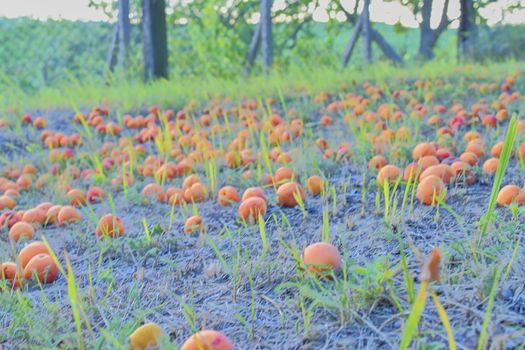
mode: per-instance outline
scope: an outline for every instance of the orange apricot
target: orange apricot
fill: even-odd
[[[497,201],[498,205],[503,206],[513,204],[511,203],[521,204],[525,203],[525,195],[522,189],[515,185],[508,185],[500,189],[497,197]]]
[[[184,225],[184,233],[189,234],[202,231],[204,227],[202,218],[200,216],[196,215],[187,219]]]
[[[388,183],[393,183],[397,181],[397,180],[401,175],[401,169],[396,166],[392,165],[387,165],[380,169],[380,170],[376,178],[376,179],[378,186],[383,187],[385,182]]]
[[[219,190],[218,195],[218,203],[222,206],[228,206],[234,203],[238,203],[240,200],[240,196],[238,192],[234,187],[230,186],[224,186]]]
[[[186,190],[193,186],[192,185],[196,183],[200,183],[201,181],[198,175],[194,174],[187,176],[184,180],[182,185],[182,189],[185,190]]]
[[[319,176],[312,176],[308,178],[307,183],[307,189],[315,196],[319,195],[322,191],[323,190],[324,180]]]
[[[441,178],[435,175],[429,175],[422,180],[417,187],[416,194],[418,200],[424,204],[428,205],[432,205],[436,203],[436,198],[441,195],[445,188],[445,186]]]
[[[475,153],[471,152],[464,152],[464,153],[460,155],[460,159],[465,162],[472,166],[474,166],[478,163],[479,159],[479,158]]]
[[[82,190],[74,188],[74,189],[69,190],[66,195],[69,199],[70,203],[70,205],[75,206],[81,206],[86,204],[86,198],[85,194]]]
[[[2,195],[1,197],[0,195],[0,210],[8,209],[12,210],[16,205],[16,201],[12,198],[6,195]]]
[[[491,155],[494,157],[499,158],[503,148],[504,142],[502,141],[494,145],[491,150]]]
[[[165,197],[163,188],[158,184],[154,183],[150,183],[144,187],[142,193],[144,197],[144,201],[149,203],[151,199],[151,198],[155,198],[155,200],[161,203],[164,201]]]
[[[101,200],[105,197],[105,193],[103,189],[99,187],[95,186],[91,186],[86,193],[86,197],[89,203],[96,203],[101,202]]]
[[[430,143],[420,143],[413,148],[412,155],[414,160],[418,160],[425,156],[435,156],[436,154],[436,150],[434,146]]]
[[[34,230],[32,225],[26,222],[21,221],[14,224],[9,231],[9,237],[16,242],[17,241],[23,236],[27,239],[32,239],[34,234]]]
[[[29,189],[32,185],[32,180],[31,176],[27,174],[23,174],[16,180],[16,184],[20,190],[22,190]]]
[[[423,171],[429,167],[434,165],[438,165],[439,163],[439,161],[437,157],[433,155],[427,155],[429,156],[424,156],[419,159],[418,162],[418,163],[421,167],[421,171]]]
[[[496,173],[499,162],[499,159],[497,158],[490,158],[486,160],[483,165],[483,172],[489,175],[493,175]]]
[[[28,262],[23,271],[23,275],[24,279],[30,280],[35,276],[40,283],[51,283],[57,278],[59,270],[55,262],[49,254],[41,253],[36,255]]]
[[[206,199],[207,193],[207,189],[202,183],[198,182],[197,183],[193,183],[190,188],[187,188],[184,192],[184,200],[187,202],[202,202]]]
[[[11,288],[16,289],[22,285],[21,272],[18,267],[16,263],[10,262],[0,263],[0,280],[10,280]]]
[[[451,179],[455,176],[455,173],[449,165],[445,164],[439,164],[430,167],[426,169],[421,173],[420,177],[420,181],[427,177],[431,175],[435,175],[442,179],[442,180],[445,184],[449,184]]]
[[[54,205],[47,210],[46,215],[46,220],[45,224],[54,224],[58,222],[58,215],[63,206],[59,205]]]
[[[170,187],[166,192],[166,198],[169,204],[174,205],[180,205],[184,203],[185,202],[184,197],[184,192],[181,188]]]
[[[258,222],[259,216],[263,218],[266,213],[267,209],[267,205],[266,201],[262,198],[258,196],[253,196],[243,200],[238,210],[239,216],[244,220],[249,223],[254,223]]]
[[[118,217],[111,214],[107,214],[101,217],[99,221],[96,229],[96,233],[97,237],[107,236],[110,237],[119,237],[124,235],[125,229],[122,220]]]
[[[60,208],[60,209],[57,216],[58,222],[60,226],[71,223],[76,222],[81,220],[82,218],[80,214],[74,207],[70,206],[64,206]]]
[[[35,256],[42,253],[49,254],[49,252],[46,246],[43,242],[37,241],[38,242],[33,242],[25,246],[19,253],[17,259],[21,266],[25,268],[31,259]]]
[[[252,197],[258,197],[262,199],[266,202],[266,197],[264,191],[264,190],[259,187],[250,187],[245,190],[242,197],[242,201],[244,201]]]
[[[295,207],[298,203],[297,199],[300,198],[303,202],[305,198],[305,192],[301,185],[295,182],[289,182],[280,186],[277,191],[277,200],[280,205],[288,207]]]
[[[368,168],[370,169],[374,168],[379,170],[380,169],[387,165],[388,163],[384,156],[380,155],[375,155],[377,156],[372,157],[368,163]]]
[[[234,348],[230,340],[222,333],[217,331],[211,330],[205,330],[198,332],[193,335],[185,341],[180,350],[233,350]]]
[[[296,178],[296,174],[295,173],[292,169],[284,167],[280,167],[282,168],[277,169],[274,175],[274,179],[277,184],[281,184],[285,182],[292,181]]]
[[[305,249],[303,255],[303,260],[305,264],[311,272],[319,273],[339,269],[341,262],[341,257],[338,249],[333,245],[329,243],[325,242],[320,242],[309,245]]]
[[[22,217],[22,221],[33,224],[38,224],[42,225],[45,223],[46,219],[46,214],[47,212],[41,209],[35,208],[25,211]]]

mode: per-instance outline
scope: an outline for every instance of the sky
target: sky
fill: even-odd
[[[93,9],[88,6],[90,0],[0,0],[0,17],[17,18],[15,17],[27,16],[39,19],[49,19],[94,20],[107,20],[106,15],[100,10]],[[399,21],[405,26],[416,27],[418,23],[408,8],[403,7],[397,1],[373,0],[371,3],[371,18],[373,21],[393,24]],[[501,9],[509,4],[524,0],[500,0],[486,7],[483,15],[488,18],[489,24],[494,24],[500,21],[502,17]],[[328,0],[319,0],[320,5],[314,13],[314,19],[321,21],[327,20],[327,13],[325,8]],[[516,13],[506,15],[505,22],[510,23],[525,23],[525,9]],[[451,0],[448,13],[450,18],[456,18],[459,14],[459,1]],[[349,9],[353,8],[354,0],[342,0],[345,7]],[[442,8],[444,0],[435,0],[434,5],[438,11]],[[437,25],[439,19],[436,15],[432,20],[432,25]],[[278,7],[280,0],[275,0],[274,6]]]

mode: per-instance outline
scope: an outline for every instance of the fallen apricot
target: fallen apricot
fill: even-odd
[[[219,190],[218,195],[218,201],[221,206],[228,206],[234,203],[238,203],[240,201],[240,197],[238,192],[234,187],[230,186],[224,186]]]
[[[187,219],[184,225],[184,232],[188,234],[189,234],[202,231],[204,227],[202,218],[200,216],[196,215]]]
[[[429,175],[422,180],[417,187],[416,194],[417,197],[420,202],[427,205],[432,205],[436,203],[436,199],[441,195],[445,188],[445,186],[441,178],[435,175]]]
[[[329,243],[325,242],[319,242],[310,245],[305,248],[303,255],[303,260],[305,264],[311,272],[319,273],[337,269],[340,267],[341,261],[341,257],[338,249],[333,245]]]
[[[23,275],[24,279],[30,280],[35,276],[40,283],[50,283],[54,281],[58,275],[59,270],[56,264],[51,256],[42,252],[41,254],[35,255],[27,264],[23,271]]]
[[[198,332],[193,335],[185,341],[180,350],[235,350],[230,340],[222,333],[217,331],[211,330],[204,330],[199,332]]]
[[[253,196],[255,197],[250,197],[242,201],[241,205],[239,207],[238,212],[240,217],[247,222],[251,224],[258,222],[259,217],[263,217],[266,213],[267,209],[267,204],[265,200],[257,196]]]
[[[0,195],[0,210],[8,209],[12,210],[16,205],[16,201],[12,198],[6,195],[2,195],[1,197]]]
[[[33,242],[25,246],[19,253],[17,258],[22,268],[25,268],[31,259],[35,256],[42,253],[49,254],[49,252],[46,246],[43,242],[37,241],[38,242]]]
[[[15,289],[19,288],[22,284],[22,278],[21,280],[22,275],[16,263],[10,262],[0,263],[0,280],[10,280],[11,288]]]
[[[515,185],[507,185],[500,189],[497,198],[497,202],[499,206],[503,206],[513,204],[511,203],[521,204],[525,204],[525,194],[523,190],[519,187]]]
[[[105,236],[112,237],[119,237],[124,235],[125,231],[124,226],[122,220],[118,217],[111,214],[105,214],[99,221],[96,230],[97,237]]]
[[[61,226],[75,222],[80,221],[82,218],[80,214],[74,207],[70,206],[65,206],[61,207],[58,213],[57,217],[59,225]]]
[[[279,204],[288,207],[295,207],[298,203],[299,197],[302,202],[305,198],[305,192],[301,185],[296,182],[289,182],[280,186],[277,191],[277,200]]]
[[[385,183],[393,183],[397,181],[397,180],[401,175],[401,169],[396,166],[392,165],[387,165],[383,167],[382,167],[379,172],[376,178],[376,179],[378,186],[383,187]]]
[[[264,190],[259,187],[250,187],[245,190],[242,197],[242,201],[244,201],[252,197],[258,197],[262,199],[266,202],[266,197],[264,191]]]
[[[368,163],[368,168],[370,169],[374,168],[379,170],[388,164],[387,160],[381,155],[377,155],[373,157],[372,157]]]
[[[430,156],[428,155],[435,156],[436,154],[436,150],[434,146],[430,143],[420,143],[414,147],[412,154],[414,160],[418,160],[425,156]]]
[[[312,176],[308,178],[307,183],[307,188],[310,192],[312,195],[316,196],[320,194],[322,192],[323,188],[324,181],[323,180],[320,176]]]
[[[164,202],[165,197],[163,188],[159,185],[155,183],[150,183],[144,187],[142,193],[144,197],[144,201],[148,203],[152,200],[150,199],[153,198],[158,202],[160,203]]]
[[[32,225],[26,222],[20,221],[13,225],[9,231],[9,237],[16,242],[23,236],[27,239],[32,239],[34,234],[34,230]]]
[[[86,197],[89,203],[96,203],[101,202],[104,197],[105,197],[105,193],[103,189],[99,187],[95,186],[91,186],[86,193]]]
[[[144,350],[157,347],[159,337],[162,335],[162,331],[159,325],[155,323],[146,323],[135,330],[129,337],[129,341],[131,350]]]
[[[497,158],[490,158],[486,160],[483,165],[483,172],[489,175],[492,175],[496,173],[498,167],[499,161],[499,159]]]

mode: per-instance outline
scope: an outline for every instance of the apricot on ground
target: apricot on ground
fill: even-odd
[[[42,253],[36,255],[29,261],[24,269],[23,274],[24,279],[30,280],[35,276],[40,283],[50,283],[54,281],[57,277],[59,271],[57,266],[53,259],[49,254]]]
[[[27,239],[32,239],[34,235],[34,229],[32,225],[26,222],[20,221],[13,225],[9,231],[9,237],[16,242],[23,236]]]
[[[421,181],[417,187],[416,195],[420,202],[426,205],[432,205],[436,203],[436,198],[439,197],[444,190],[445,186],[441,178],[435,175],[429,175]]]
[[[189,234],[202,231],[204,227],[202,218],[200,216],[196,215],[187,219],[184,225],[184,233]]]
[[[221,206],[228,206],[234,203],[238,203],[240,200],[240,196],[236,188],[235,188],[231,186],[224,186],[219,190],[218,195],[218,201]]]
[[[489,175],[493,175],[496,173],[499,163],[499,159],[497,158],[490,158],[486,160],[483,165],[483,172]]]
[[[395,183],[397,180],[401,175],[401,169],[396,166],[392,165],[386,165],[380,169],[376,178],[378,186],[383,187],[385,183]]]
[[[300,198],[303,202],[305,198],[305,192],[301,185],[296,182],[290,182],[283,184],[278,188],[277,193],[277,200],[280,205],[287,207],[295,207],[298,203],[297,199]]]
[[[180,350],[235,350],[231,342],[223,333],[213,330],[204,330],[199,332],[198,332],[193,335],[185,341]]]
[[[19,253],[17,258],[22,268],[25,268],[31,259],[35,256],[42,253],[49,254],[49,252],[46,246],[43,242],[37,241],[29,244],[22,248]]]
[[[239,207],[238,212],[240,217],[248,223],[252,224],[258,222],[259,217],[263,217],[266,213],[267,209],[267,204],[265,200],[258,196],[253,196],[255,197],[250,197],[242,201],[241,205]]]
[[[119,237],[124,235],[125,229],[122,220],[118,217],[111,214],[107,214],[101,217],[99,221],[96,229],[96,233],[97,237],[106,236],[113,237]]]
[[[74,207],[70,206],[64,206],[60,208],[60,209],[57,216],[58,222],[59,225],[62,226],[71,223],[76,222],[81,220],[82,218],[80,214]]]
[[[312,195],[316,196],[320,194],[323,190],[324,182],[324,180],[319,176],[314,175],[314,176],[309,177],[307,181],[307,188]]]
[[[319,273],[328,271],[334,269],[334,270],[339,268],[341,263],[341,257],[338,249],[333,245],[329,243],[325,242],[319,242],[310,245],[305,248],[303,255],[303,260],[305,264],[311,272]]]
[[[258,197],[262,199],[266,202],[266,197],[264,191],[264,190],[259,187],[250,187],[245,190],[242,196],[242,201],[244,201],[252,197]]]
[[[497,201],[498,205],[503,206],[513,204],[511,203],[521,204],[525,203],[525,194],[523,190],[519,187],[511,184],[503,187],[500,190],[497,197]]]
[[[158,343],[159,337],[163,334],[160,326],[155,323],[146,323],[135,330],[129,337],[129,341],[131,350],[145,350],[151,348],[156,348]]]

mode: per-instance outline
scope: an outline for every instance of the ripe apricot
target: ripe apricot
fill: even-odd
[[[377,156],[372,157],[368,163],[368,168],[370,169],[374,168],[379,170],[380,169],[387,165],[388,163],[384,156],[380,155],[375,155]]]
[[[103,189],[99,187],[95,186],[91,186],[86,193],[86,199],[87,199],[89,203],[96,203],[101,202],[104,197],[105,197],[105,193]]]
[[[230,186],[224,186],[219,190],[218,195],[218,201],[221,206],[228,206],[234,203],[236,203],[240,201],[240,196],[238,192],[234,187]]]
[[[325,242],[319,242],[310,245],[305,248],[303,255],[303,260],[305,264],[311,272],[319,273],[337,269],[340,267],[341,261],[341,257],[338,249],[333,245],[329,243]]]
[[[185,341],[180,350],[235,350],[231,342],[223,333],[213,330],[204,330],[199,332],[198,332],[193,335]]]
[[[166,198],[169,204],[174,205],[181,205],[181,204],[185,203],[184,196],[184,192],[183,190],[179,188],[171,187],[166,192]]]
[[[200,216],[196,215],[187,219],[184,225],[184,233],[189,234],[202,231],[204,227],[202,218]]]
[[[499,159],[497,158],[490,158],[486,160],[483,165],[483,172],[489,175],[492,175],[496,173],[499,162]]]
[[[32,180],[31,176],[27,174],[23,174],[16,180],[16,184],[20,190],[24,190],[29,189],[32,185]]]
[[[129,337],[129,341],[131,350],[146,350],[152,348],[157,348],[158,341],[162,333],[160,326],[155,323],[146,323],[135,330]]]
[[[38,242],[33,242],[25,246],[19,253],[17,259],[21,266],[25,268],[31,259],[35,256],[42,253],[49,254],[49,252],[46,246],[43,242],[37,241]]]
[[[11,288],[16,289],[22,285],[21,272],[18,268],[17,264],[12,262],[8,262],[4,263],[0,263],[0,280],[9,280],[10,282]]]
[[[497,201],[498,205],[503,206],[513,204],[511,203],[521,204],[525,203],[525,194],[522,189],[515,185],[508,185],[500,189],[497,197]]]
[[[420,182],[418,186],[416,191],[416,195],[420,202],[427,205],[432,205],[436,203],[436,198],[441,195],[445,188],[443,181],[438,176],[434,175],[429,175]]]
[[[163,188],[158,184],[154,183],[150,183],[144,187],[142,193],[144,197],[144,201],[149,203],[151,199],[152,198],[153,198],[160,203],[164,202],[165,197]]]
[[[42,210],[46,213],[53,205],[52,203],[48,202],[43,202],[41,203],[34,208]]]
[[[401,175],[401,169],[396,166],[392,165],[387,165],[380,169],[380,170],[376,178],[376,179],[378,186],[383,187],[385,182],[388,183],[393,183],[397,181],[397,180]]]
[[[40,283],[50,283],[54,281],[57,277],[59,271],[57,266],[53,259],[49,254],[42,253],[34,256],[27,264],[23,271],[23,275],[24,279],[30,280],[35,276]]]
[[[70,201],[70,205],[75,206],[81,206],[86,204],[86,197],[83,191],[79,189],[74,188],[74,189],[69,190],[66,195]]]
[[[192,175],[190,175],[185,178],[182,185],[182,189],[185,190],[186,190],[193,186],[192,185],[196,183],[200,183],[201,181],[198,175],[194,174]]]
[[[305,192],[301,185],[295,182],[289,182],[280,186],[277,191],[277,200],[280,205],[288,207],[295,207],[298,203],[297,199],[300,197],[303,202],[305,198]]]
[[[206,199],[207,193],[207,189],[202,183],[198,182],[191,185],[191,187],[186,189],[184,193],[184,200],[187,202],[202,202]]]
[[[96,233],[97,237],[105,236],[112,237],[119,237],[124,235],[125,231],[124,226],[122,220],[118,217],[111,214],[107,214],[101,217],[99,221],[96,229]]]
[[[259,187],[250,187],[245,190],[242,197],[242,201],[244,201],[252,197],[258,197],[262,199],[266,202],[266,197],[264,191],[264,190]]]
[[[431,166],[421,173],[420,177],[420,181],[427,177],[431,175],[435,175],[442,179],[443,183],[445,184],[449,184],[451,179],[456,175],[450,166],[446,164],[439,164],[437,165]]]
[[[436,154],[436,150],[434,146],[430,143],[420,143],[413,148],[412,155],[414,160],[418,160],[425,156],[435,156]]]
[[[475,154],[471,152],[464,152],[464,153],[460,155],[460,159],[465,162],[472,166],[474,166],[478,163],[479,159],[479,157]]]
[[[1,197],[0,195],[0,210],[8,209],[12,210],[16,205],[16,201],[12,198],[6,195],[2,195]]]
[[[80,214],[74,207],[70,206],[64,206],[60,208],[60,209],[57,216],[58,222],[60,226],[75,222],[80,221],[82,218]]]
[[[266,213],[267,209],[267,204],[265,200],[258,196],[254,196],[243,200],[238,210],[239,216],[244,220],[249,223],[254,223],[258,222],[259,216],[263,218]]]
[[[277,169],[274,175],[274,177],[275,183],[280,184],[290,181],[294,181],[295,177],[296,179],[296,175],[295,173],[292,169],[284,167],[280,167],[282,168]]]
[[[491,155],[494,157],[499,158],[503,148],[504,142],[502,141],[494,145],[491,150]]]
[[[63,206],[60,205],[55,205],[53,206],[47,210],[46,215],[46,220],[45,224],[54,224],[58,222],[58,215]]]
[[[46,219],[46,211],[36,208],[35,208],[25,211],[22,217],[22,221],[33,224],[37,224],[42,225],[45,223]]]
[[[314,176],[316,175],[309,177],[307,181],[307,188],[310,192],[311,194],[315,196],[319,195],[322,191],[323,190],[324,180],[319,176]]]
[[[484,148],[482,144],[478,142],[472,141],[471,143],[470,141],[465,150],[465,152],[471,152],[473,153],[479,158],[483,156],[485,152]]]
[[[32,239],[34,234],[34,230],[32,225],[26,222],[20,221],[13,225],[9,231],[9,237],[16,242],[17,241],[23,236],[27,239]]]
[[[437,157],[433,155],[427,155],[429,156],[424,156],[419,159],[418,162],[418,163],[421,167],[421,171],[423,171],[429,167],[435,165],[439,164],[439,161]]]

